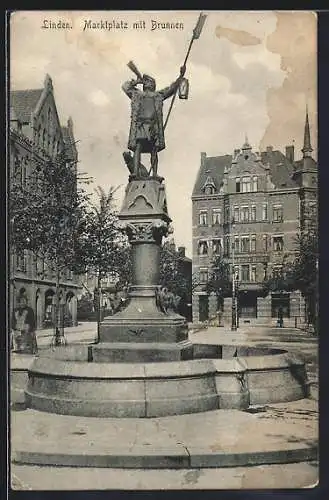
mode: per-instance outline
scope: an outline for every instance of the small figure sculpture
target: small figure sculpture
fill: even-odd
[[[134,173],[134,163],[133,158],[130,152],[128,151],[123,152],[123,157],[126,164],[131,175],[135,174]],[[145,178],[149,176],[149,173],[146,168],[142,163],[140,163],[138,168],[137,175],[138,177]]]
[[[172,312],[177,312],[178,310],[179,304],[181,300],[181,296],[175,295],[171,292],[165,287],[160,287],[156,292],[156,304],[159,309],[166,314],[167,314],[171,311]]]
[[[28,304],[28,300],[26,294],[22,294],[17,297],[17,305],[13,312],[11,326],[12,330],[11,347],[14,352],[29,354],[37,354],[37,342],[35,330],[36,326],[34,311]]]
[[[163,101],[171,96],[175,94],[184,75],[186,70],[185,66],[180,67],[180,76],[169,86],[156,92],[156,80],[147,74],[141,75],[132,62],[128,65],[137,75],[137,79],[133,79],[128,81],[123,84],[122,89],[131,100],[131,121],[128,145],[129,150],[134,151],[133,162],[133,175],[138,176],[142,152],[151,154],[151,165],[152,175],[157,177],[158,161],[158,152],[165,149],[165,144],[163,118]],[[143,85],[143,91],[136,88],[139,83]]]

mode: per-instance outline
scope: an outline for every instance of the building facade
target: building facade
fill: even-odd
[[[193,275],[197,282],[193,295],[193,322],[205,321],[215,316],[217,311],[222,307],[215,294],[208,295],[206,286],[211,270],[213,259],[219,256],[229,264],[231,280],[235,276],[238,315],[242,320],[253,322],[257,320],[268,322],[277,316],[278,308],[282,306],[284,316],[302,319],[304,315],[304,302],[300,292],[264,294],[263,281],[279,272],[285,260],[293,260],[296,253],[296,237],[308,220],[306,214],[317,212],[317,165],[312,156],[308,113],[306,113],[302,159],[295,161],[294,146],[287,146],[285,154],[270,147],[260,153],[254,152],[247,139],[241,148],[235,150],[233,155],[214,157],[207,157],[206,153],[201,153],[201,163],[192,195]],[[224,299],[223,317],[226,324],[231,321],[232,311],[232,296]]]
[[[71,117],[68,121],[66,126],[61,126],[56,107],[52,79],[47,75],[45,79],[43,88],[14,91],[10,92],[9,166],[9,180],[14,175],[22,184],[26,183],[28,178],[32,175],[34,162],[42,163],[46,161],[46,156],[53,156],[64,150],[67,160],[75,169],[78,159],[73,132],[73,123]],[[29,304],[35,311],[38,329],[52,324],[52,308],[55,292],[55,273],[47,262],[34,256],[31,252],[27,251],[20,255],[9,249],[10,267],[10,291],[9,300],[11,313],[14,306],[17,294],[25,292],[28,298]],[[80,288],[78,278],[68,269],[61,272],[60,287],[60,295],[62,302],[65,302],[65,314],[70,324],[77,325],[77,295]]]

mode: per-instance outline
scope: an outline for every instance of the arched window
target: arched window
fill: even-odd
[[[211,185],[207,185],[205,188],[205,194],[214,194],[215,192],[215,190],[213,186]]]

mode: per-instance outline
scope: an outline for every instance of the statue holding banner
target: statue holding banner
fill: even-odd
[[[158,91],[156,89],[156,82],[154,78],[146,74],[142,75],[132,61],[128,62],[128,67],[137,77],[137,79],[128,80],[122,85],[122,89],[131,100],[131,120],[128,144],[128,149],[134,153],[132,166],[128,155],[124,156],[125,162],[131,174],[131,178],[145,178],[145,175],[141,173],[141,154],[146,153],[150,154],[151,160],[151,166],[148,172],[148,178],[152,171],[152,177],[158,178],[158,152],[165,149],[165,139],[164,132],[178,91],[180,99],[188,99],[189,84],[188,80],[184,77],[186,70],[186,65],[191,49],[193,42],[199,38],[207,15],[200,14],[199,18],[195,27],[193,33],[183,64],[180,68],[180,75],[170,86]],[[163,122],[163,101],[172,96],[172,99],[166,119]],[[142,86],[142,90],[136,88],[140,83]]]
[[[157,177],[158,157],[158,152],[165,148],[165,144],[163,120],[163,101],[175,94],[185,72],[185,67],[181,68],[179,77],[169,86],[157,92],[155,79],[150,76],[145,74],[142,76],[132,62],[128,65],[137,75],[137,79],[129,80],[123,84],[122,89],[131,100],[131,123],[128,144],[128,148],[134,152],[133,161],[134,168],[133,175],[139,178],[139,166],[141,162],[141,153],[149,153],[151,156],[151,168],[153,176]],[[142,84],[142,90],[137,88],[137,84]]]

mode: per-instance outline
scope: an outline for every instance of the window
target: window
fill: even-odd
[[[252,235],[251,238],[251,244],[250,251],[252,252],[256,252],[256,235]]]
[[[256,206],[253,205],[251,208],[251,215],[250,220],[252,221],[256,221]]]
[[[268,240],[267,235],[263,235],[262,240],[263,238],[263,251],[267,252],[268,250]]]
[[[241,281],[245,281],[243,282],[249,281],[249,266],[248,264],[246,265],[242,265],[241,268]]]
[[[235,237],[234,240],[234,251],[237,253],[241,252],[240,251],[240,242],[239,237]]]
[[[233,271],[234,275],[234,279],[237,280],[239,280],[239,266],[234,266],[234,270]]]
[[[241,238],[241,253],[248,253],[250,250],[250,241],[249,236],[244,236],[242,237]]]
[[[207,283],[208,281],[208,269],[206,268],[200,268],[199,273],[199,277],[200,283]]]
[[[273,236],[273,251],[282,251],[283,249],[283,236]]]
[[[267,280],[267,264],[264,264],[263,267],[263,280]]]
[[[216,208],[212,210],[212,223],[213,225],[217,225],[221,224],[221,209],[216,209]]]
[[[240,191],[241,186],[240,183],[240,178],[236,178],[236,192],[239,193]]]
[[[222,243],[220,239],[215,239],[217,240],[213,240],[213,254],[218,255],[220,255],[222,252]]]
[[[215,189],[214,186],[210,185],[206,185],[204,189],[205,194],[210,194],[210,195],[215,193]]]
[[[257,176],[254,176],[253,179],[253,186],[252,190],[253,192],[257,192],[258,190],[258,180]]]
[[[256,267],[254,266],[251,267],[251,272],[250,279],[252,282],[256,282]]]
[[[282,266],[280,265],[275,265],[277,266],[273,266],[272,273],[272,277],[275,278],[279,278],[282,274]]]
[[[230,212],[229,206],[225,206],[224,211],[225,223],[228,223],[229,222]]]
[[[203,210],[199,212],[199,225],[207,225],[208,223],[208,215],[207,211]]]
[[[249,177],[243,177],[242,180],[242,192],[251,192],[251,178]]]
[[[265,204],[263,204],[262,211],[262,219],[263,221],[268,220],[268,206],[265,202]]]
[[[245,222],[249,221],[249,207],[242,207],[240,213],[240,220],[241,222]]]
[[[26,272],[27,268],[27,252],[25,251],[21,252],[16,254],[16,268],[17,270],[22,272]]]
[[[199,244],[199,255],[208,255],[208,242],[206,241],[200,241]]]
[[[235,222],[239,222],[239,207],[235,206],[237,207],[234,207],[233,216],[233,223]]]
[[[273,208],[273,222],[282,222],[283,218],[283,213],[282,206],[280,205],[274,205]]]
[[[224,239],[224,253],[225,255],[229,255],[229,236],[225,236]]]

